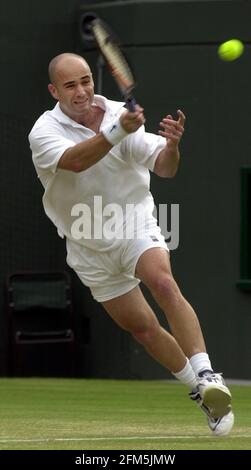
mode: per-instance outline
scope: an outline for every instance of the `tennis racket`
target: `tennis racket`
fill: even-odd
[[[132,92],[136,84],[132,73],[123,53],[122,52],[119,45],[110,29],[103,20],[97,18],[91,23],[93,34],[101,52],[104,57],[115,80],[126,103],[126,105],[129,111],[134,112],[135,110],[136,101],[133,96]]]

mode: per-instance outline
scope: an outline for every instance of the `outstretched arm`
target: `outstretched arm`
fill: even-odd
[[[174,177],[177,171],[179,163],[180,156],[179,147],[179,143],[184,131],[185,115],[181,110],[177,110],[178,117],[175,121],[171,115],[167,115],[160,123],[160,126],[164,129],[159,131],[160,135],[166,138],[166,144],[165,148],[161,150],[159,154],[155,163],[154,169],[154,173],[161,177]]]
[[[85,170],[92,166],[104,157],[114,145],[109,138],[109,132],[104,135],[101,130],[97,135],[74,146],[67,149],[59,160],[58,167],[59,168],[76,172],[80,172]],[[121,138],[136,131],[145,121],[143,109],[137,104],[135,112],[131,112],[125,111],[116,122],[110,124],[111,131],[120,125],[124,132]]]

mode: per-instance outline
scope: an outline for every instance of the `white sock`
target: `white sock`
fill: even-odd
[[[180,372],[175,372],[177,373],[172,372],[173,375],[182,383],[187,385],[192,389],[194,389],[197,385],[196,377],[194,372],[188,359],[187,358],[187,362],[185,366]]]
[[[202,352],[194,355],[190,358],[190,362],[191,366],[194,371],[195,375],[198,376],[198,373],[203,370],[213,370],[209,358],[208,354],[204,352]]]

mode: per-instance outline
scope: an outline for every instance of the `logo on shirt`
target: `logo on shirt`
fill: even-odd
[[[117,129],[117,125],[114,124],[110,130],[109,133],[110,133],[115,129]]]

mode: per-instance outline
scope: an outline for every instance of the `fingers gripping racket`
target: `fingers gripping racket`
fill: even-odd
[[[92,27],[93,33],[102,54],[105,58],[112,74],[119,88],[126,103],[128,110],[132,112],[135,111],[136,100],[133,96],[132,92],[135,87],[135,80],[128,64],[121,50],[110,29],[103,21],[98,18],[92,21]]]

